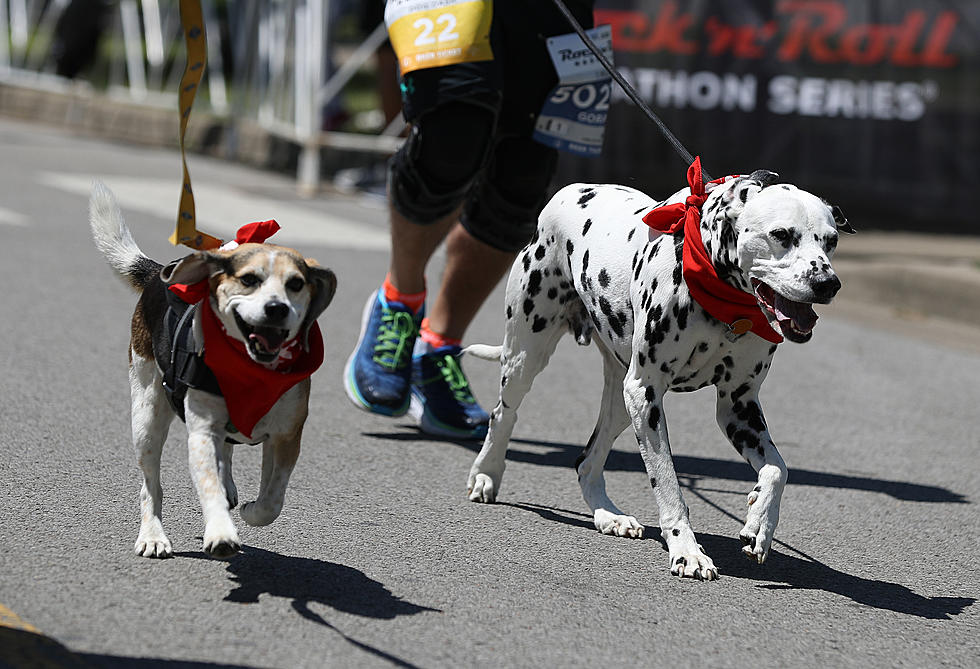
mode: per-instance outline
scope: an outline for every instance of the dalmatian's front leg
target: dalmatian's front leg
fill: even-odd
[[[758,483],[748,495],[748,508],[746,524],[739,533],[745,555],[762,565],[768,556],[779,517],[779,505],[787,477],[787,469],[769,434],[758,396],[758,384],[745,383],[733,389],[718,388],[717,421],[734,447],[758,473]]]
[[[668,547],[671,573],[683,577],[691,577],[706,580],[718,579],[719,573],[711,559],[704,553],[695,536],[689,520],[689,510],[683,499],[673,464],[663,412],[664,384],[648,383],[633,372],[636,365],[635,359],[624,384],[624,399],[632,420],[639,447],[659,509],[661,533]]]

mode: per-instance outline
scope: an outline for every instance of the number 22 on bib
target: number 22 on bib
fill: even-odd
[[[492,0],[390,0],[386,3],[385,19],[390,39],[398,58],[401,75],[415,70],[458,63],[489,60],[493,59],[489,38],[492,15]]]

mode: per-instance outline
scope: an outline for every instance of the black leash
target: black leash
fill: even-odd
[[[680,157],[685,161],[685,165],[689,165],[694,162],[694,157],[684,146],[680,141],[666,126],[663,122],[642,99],[631,85],[616,70],[613,65],[586,33],[565,5],[562,0],[553,0],[554,4],[567,20],[574,30],[596,57],[600,63],[626,94],[646,115],[649,119],[655,123],[663,135],[673,147]],[[706,171],[702,169],[703,178],[705,182],[712,181],[711,177]]]

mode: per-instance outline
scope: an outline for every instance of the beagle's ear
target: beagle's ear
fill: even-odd
[[[305,350],[309,350],[308,333],[318,317],[326,308],[332,300],[338,283],[335,274],[329,269],[318,266],[315,261],[307,259],[308,271],[308,279],[313,291],[308,309],[300,329],[300,337]]]
[[[193,284],[211,277],[226,270],[226,257],[205,251],[199,251],[172,262],[163,268],[160,273],[161,280],[168,285],[175,284]]]
[[[857,231],[850,225],[840,206],[833,205],[832,208],[832,213],[837,229],[841,232],[847,234],[856,234]]]

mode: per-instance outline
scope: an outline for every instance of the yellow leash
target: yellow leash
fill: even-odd
[[[178,138],[183,168],[183,181],[175,230],[168,240],[174,245],[182,244],[191,248],[200,250],[220,247],[222,241],[196,229],[195,203],[187,165],[184,140],[187,124],[198,87],[202,79],[207,61],[207,48],[205,26],[203,19],[200,0],[180,0],[179,9],[186,47],[187,59],[184,71],[180,82],[179,99],[180,127]]]

